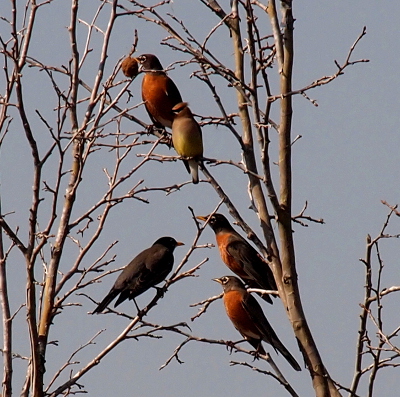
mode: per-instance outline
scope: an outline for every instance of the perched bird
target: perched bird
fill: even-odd
[[[174,115],[173,116],[172,108],[177,104],[183,101],[178,89],[172,80],[167,75],[157,57],[152,54],[143,54],[136,58],[139,62],[139,72],[145,72],[142,83],[142,98],[145,104],[146,109],[154,125],[158,128],[171,128]]]
[[[224,292],[223,299],[226,312],[235,327],[240,333],[256,350],[260,354],[266,354],[262,345],[262,341],[269,343],[276,351],[282,354],[292,367],[297,371],[301,371],[301,368],[295,359],[285,347],[279,339],[264,314],[261,307],[257,301],[246,289],[243,283],[236,276],[226,276],[212,280],[221,284]]]
[[[178,154],[183,157],[189,158],[191,159],[184,159],[183,161],[189,173],[191,173],[193,183],[196,184],[199,182],[198,171],[199,165],[198,163],[203,155],[203,145],[201,128],[194,118],[192,113],[186,102],[180,102],[171,109],[174,114],[174,118],[172,124],[172,142],[175,149]]]
[[[127,299],[131,300],[133,299],[165,279],[172,269],[174,260],[173,253],[174,249],[178,246],[185,245],[181,242],[177,242],[173,237],[161,237],[151,247],[146,249],[136,256],[123,270],[107,295],[92,313],[101,313],[118,294],[119,296],[114,306],[115,307]]]
[[[132,78],[136,77],[139,71],[139,64],[137,59],[132,57],[127,57],[122,61],[121,66],[122,71],[125,76],[128,77]]]
[[[208,224],[209,224],[215,233],[217,243],[222,260],[230,270],[240,277],[250,288],[259,288],[267,290],[277,290],[277,286],[272,271],[268,265],[257,252],[240,234],[235,231],[227,219],[222,214],[216,213],[211,216],[197,216],[197,219],[205,221],[210,217]],[[272,304],[272,300],[269,295],[264,294],[261,298]]]

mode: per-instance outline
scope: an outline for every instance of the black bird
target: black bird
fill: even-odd
[[[173,237],[161,237],[151,247],[146,249],[139,254],[125,267],[108,294],[91,314],[97,313],[101,313],[118,294],[119,296],[114,306],[115,307],[127,299],[131,300],[133,299],[165,279],[172,269],[174,260],[173,253],[174,249],[178,246],[185,245],[181,242],[177,242]]]

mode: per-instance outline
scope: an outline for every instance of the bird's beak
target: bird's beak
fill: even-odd
[[[222,283],[221,279],[217,278],[215,278],[211,280],[218,282],[219,284],[223,284]]]
[[[144,72],[143,71],[143,65],[144,64],[140,63],[139,59],[136,58],[136,59],[138,63],[138,73]]]
[[[209,215],[205,216],[196,216],[196,219],[198,219],[202,221],[206,222],[209,217]]]
[[[181,246],[186,245],[182,242],[179,242],[179,240],[176,244],[176,246]]]

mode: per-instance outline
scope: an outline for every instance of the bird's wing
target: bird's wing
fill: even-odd
[[[156,128],[163,129],[164,127],[163,125],[154,118],[151,112],[148,108],[147,104],[145,102],[145,107],[148,114],[153,124]]]
[[[182,102],[182,98],[180,93],[177,87],[173,81],[168,76],[167,78],[167,89],[166,93],[167,95],[170,99],[172,106],[174,106],[179,103]]]
[[[230,255],[242,263],[244,271],[248,274],[250,278],[257,282],[262,288],[276,290],[277,286],[271,270],[266,262],[264,262],[255,249],[247,242],[239,236],[235,236],[228,244],[227,249]]]
[[[113,288],[117,290],[122,291],[129,287],[134,281],[145,269],[145,260],[141,257],[143,252],[136,257],[126,266],[118,277],[115,283]]]
[[[281,353],[290,364],[296,371],[301,371],[301,367],[299,365],[296,360],[286,348],[280,340],[270,324],[269,323],[261,307],[256,300],[251,294],[247,294],[243,301],[243,306],[246,310],[256,326],[258,330],[262,336],[262,340],[268,343],[273,347],[275,351]]]
[[[255,298],[254,298],[249,292],[243,300],[243,306],[253,321],[262,336],[262,339],[266,342],[272,345],[277,352],[277,347],[274,340],[279,340],[275,332],[270,324],[267,319],[261,307]]]
[[[156,245],[149,248],[142,253],[131,262],[132,266],[131,272],[127,267],[127,276],[125,280],[121,280],[124,282],[124,290],[127,290],[126,298],[132,299],[144,292],[151,287],[161,282],[172,269],[173,261],[173,256],[165,247]]]
[[[121,303],[127,299],[132,299],[144,292],[148,289],[153,285],[153,280],[152,273],[145,265],[145,261],[138,263],[136,262],[134,267],[131,268],[131,273],[127,272],[125,277],[119,280],[119,286],[121,292],[115,304],[116,307]]]

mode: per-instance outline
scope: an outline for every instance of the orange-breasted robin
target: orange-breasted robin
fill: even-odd
[[[223,299],[226,312],[235,327],[246,340],[255,348],[257,353],[266,354],[262,345],[262,341],[269,343],[277,352],[281,353],[290,364],[296,371],[302,371],[296,360],[281,342],[266,318],[261,307],[257,301],[246,289],[243,283],[236,276],[225,276],[213,280],[221,284],[224,292]]]
[[[181,102],[173,107],[172,110],[174,117],[172,124],[172,142],[175,149],[178,154],[183,157],[189,158],[191,159],[184,159],[183,161],[189,173],[191,173],[193,183],[196,184],[199,182],[198,172],[199,164],[198,164],[203,155],[203,149],[202,134],[200,126],[194,118],[192,113],[187,103]]]
[[[157,128],[171,128],[174,115],[172,114],[172,108],[183,100],[177,87],[172,80],[168,77],[159,60],[154,54],[143,54],[136,58],[139,62],[139,72],[145,72],[142,83],[142,98],[145,104],[146,109],[152,121]]]
[[[216,213],[211,216],[197,216],[197,219],[205,221],[209,218],[208,223],[216,234],[216,240],[222,260],[230,270],[240,277],[250,287],[255,288],[259,288],[267,290],[277,290],[277,286],[272,271],[268,265],[251,245],[238,233],[234,229],[227,219],[222,214]],[[269,295],[263,294],[261,298],[272,304],[272,300]]]
[[[118,294],[119,296],[114,306],[115,307],[127,299],[131,300],[133,299],[165,279],[172,269],[174,260],[173,252],[176,247],[184,244],[171,237],[161,237],[151,247],[146,249],[139,254],[126,266],[118,277],[115,283],[107,295],[92,313],[101,313]]]

